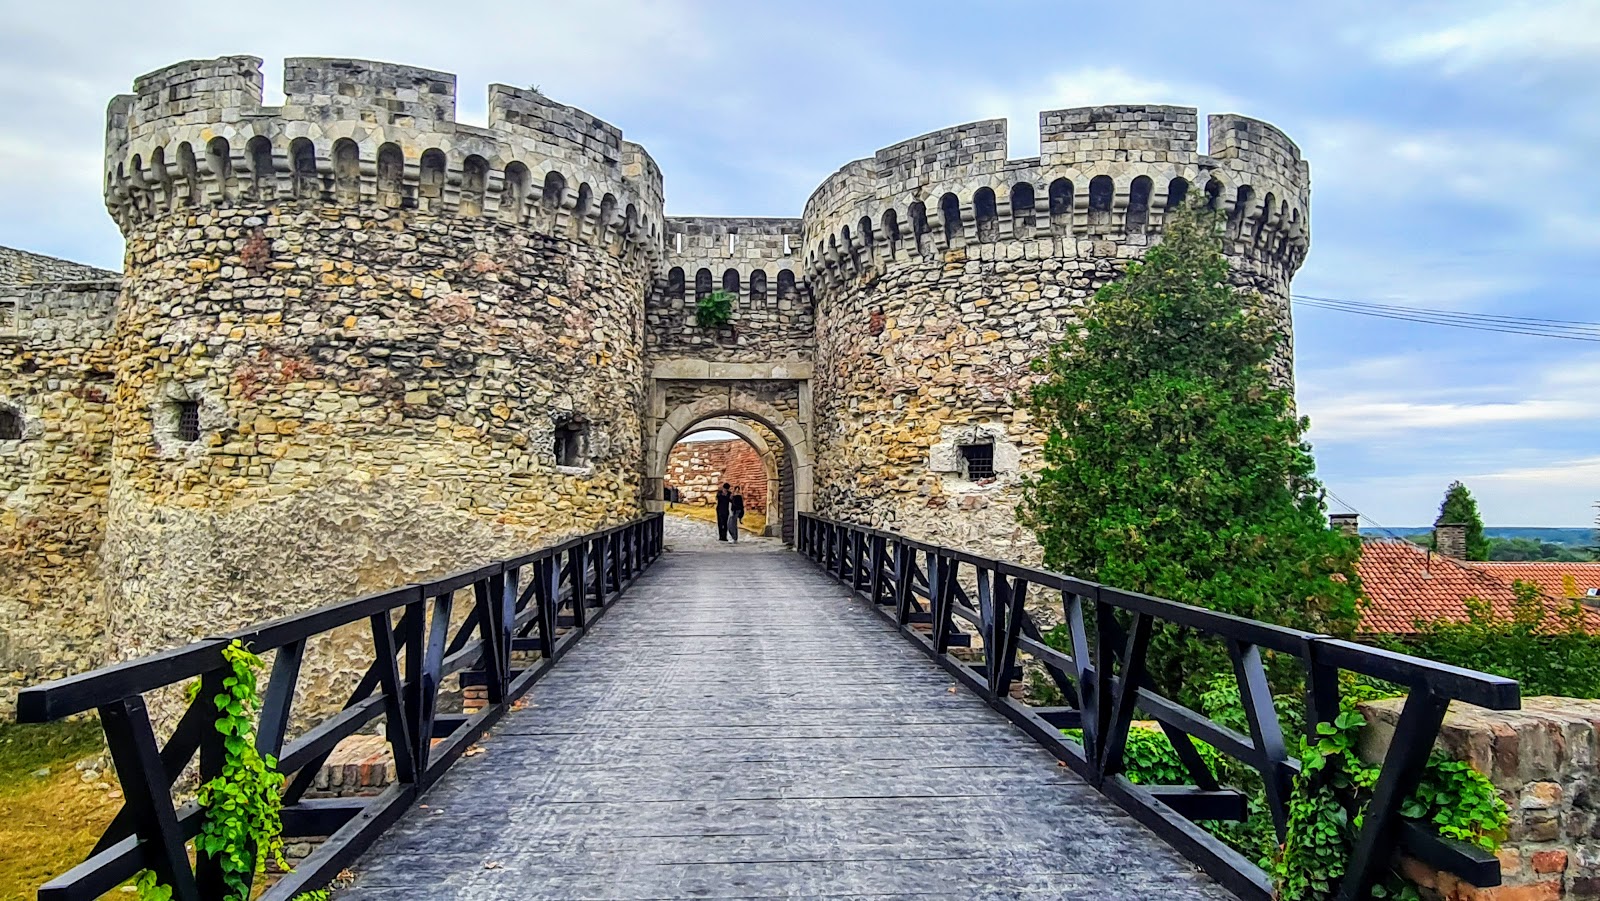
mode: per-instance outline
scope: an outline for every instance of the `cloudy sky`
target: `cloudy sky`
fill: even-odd
[[[105,102],[142,73],[181,59],[252,53],[267,60],[269,103],[284,56],[353,56],[409,63],[458,73],[463,120],[482,122],[488,82],[530,85],[615,123],[650,150],[666,173],[670,214],[797,215],[810,191],[838,165],[910,136],[981,117],[1009,117],[1012,157],[1035,154],[1038,110],[1102,103],[1163,101],[1272,120],[1298,141],[1313,170],[1313,250],[1294,287],[1306,295],[1469,312],[1582,321],[1600,321],[1600,181],[1591,172],[1600,138],[1600,0],[1284,3],[1280,0],[1100,3],[910,0],[784,3],[707,0],[577,0],[493,5],[428,2],[223,4],[165,0],[156,12],[123,3],[0,1],[0,243],[118,268],[121,241],[99,202],[98,173]],[[1382,525],[1428,524],[1450,479],[1466,480],[1491,525],[1589,525],[1600,485],[1600,343],[1449,328],[1303,308],[1296,310],[1297,382],[1324,478],[1336,496]]]

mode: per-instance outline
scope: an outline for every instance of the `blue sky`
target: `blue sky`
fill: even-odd
[[[665,171],[670,214],[797,215],[811,190],[840,164],[933,128],[994,116],[1010,117],[1013,157],[1035,153],[1038,110],[1099,103],[1166,102],[1269,119],[1299,142],[1313,172],[1312,252],[1294,285],[1298,293],[1403,305],[1588,321],[1600,320],[1600,183],[1587,164],[1600,145],[1600,0],[1505,3],[1248,2],[1176,3],[713,2],[709,0],[604,0],[488,6],[388,0],[383,5],[285,2],[223,6],[166,0],[159,11],[113,3],[0,0],[0,80],[0,243],[118,268],[121,241],[101,205],[98,180],[105,103],[141,73],[182,59],[246,53],[266,58],[270,98],[284,56],[351,56],[411,63],[459,74],[462,120],[481,122],[487,83],[528,84],[613,122],[650,150]],[[1385,526],[1430,523],[1446,483],[1466,480],[1491,525],[1590,525],[1600,490],[1600,344],[1460,330],[1301,308],[1296,315],[1297,381],[1323,478],[1337,496]]]

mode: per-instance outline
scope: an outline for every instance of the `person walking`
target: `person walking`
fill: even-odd
[[[730,483],[724,482],[716,493],[716,515],[718,535],[718,540],[726,542],[728,538],[732,498],[731,487]]]
[[[729,531],[733,542],[738,543],[742,517],[745,515],[744,500],[741,488],[735,488],[730,503],[730,526]]]

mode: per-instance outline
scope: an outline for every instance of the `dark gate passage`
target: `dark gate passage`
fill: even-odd
[[[358,878],[339,899],[606,899],[884,897],[967,899],[1037,897],[1224,899],[1230,895],[901,640],[894,632],[797,554],[745,546],[669,553],[645,575],[593,634],[527,695],[529,708],[509,714],[484,743],[485,753],[464,760],[357,864]]]

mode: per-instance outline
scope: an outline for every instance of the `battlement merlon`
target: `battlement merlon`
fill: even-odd
[[[1011,191],[1020,184],[1031,186],[1036,218],[1050,215],[1052,185],[1066,187],[1073,231],[1082,234],[1090,223],[1091,182],[1111,179],[1109,214],[1120,220],[1132,201],[1153,209],[1155,228],[1179,178],[1191,197],[1204,200],[1207,190],[1215,192],[1217,208],[1271,230],[1285,229],[1285,242],[1303,251],[1308,244],[1310,170],[1291,139],[1266,122],[1232,114],[1209,116],[1209,155],[1198,152],[1198,112],[1192,107],[1160,105],[1114,105],[1045,111],[1040,114],[1040,154],[1038,158],[1009,160],[1005,120],[985,120],[943,129],[896,144],[842,167],[814,190],[805,207],[807,258],[821,264],[851,255],[845,235],[859,254],[871,249],[857,239],[864,221],[881,229],[886,212],[905,237],[911,212],[926,213],[932,232],[943,231],[941,202],[948,193],[959,201],[960,229],[970,228],[976,217],[975,194],[988,188],[1002,219],[1011,215]],[[1275,209],[1265,209],[1269,196]]]
[[[366,177],[381,169],[377,154],[389,143],[401,150],[407,183],[415,182],[424,153],[443,152],[449,172],[443,194],[453,210],[456,186],[484,181],[491,196],[484,209],[493,213],[495,195],[513,171],[523,200],[541,202],[549,174],[561,176],[548,185],[562,189],[556,205],[591,217],[607,194],[619,219],[632,207],[639,239],[659,238],[664,196],[660,170],[641,147],[623,139],[621,130],[581,110],[551,100],[538,92],[498,84],[488,87],[488,128],[456,123],[456,76],[434,70],[366,60],[291,57],[284,65],[285,104],[263,107],[261,61],[253,56],[179,63],[137,78],[133,94],[116,97],[108,108],[106,158],[107,200],[115,216],[145,186],[169,184],[192,173],[201,181],[253,176],[266,159],[247,151],[247,145],[266,139],[278,178],[296,172],[290,144],[310,141],[314,158],[301,165],[324,176],[337,170],[334,143],[350,140],[357,146],[356,163]],[[463,163],[474,155],[488,165],[488,175],[464,173]],[[210,199],[227,196],[229,188],[206,184],[196,192]]]

